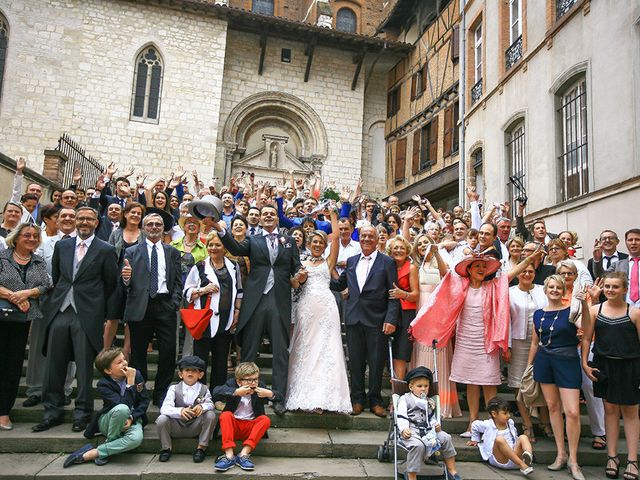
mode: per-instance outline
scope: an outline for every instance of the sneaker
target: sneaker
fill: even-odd
[[[525,469],[521,469],[520,472],[525,476],[526,476],[530,475],[533,471],[534,470],[533,467],[530,466]]]
[[[94,448],[92,444],[85,444],[84,446],[70,454],[65,460],[63,464],[63,468],[67,468],[73,465],[80,464],[84,463],[83,455]]]
[[[532,453],[528,451],[524,451],[522,455],[522,458],[524,462],[527,466],[530,466],[533,462],[533,457]]]
[[[235,466],[236,464],[236,458],[235,456],[231,458],[226,457],[226,455],[221,455],[217,460],[214,467],[217,471],[226,471]]]
[[[109,457],[101,458],[99,458],[99,457],[95,459],[94,462],[97,466],[103,466],[109,463]]]
[[[238,466],[242,469],[246,471],[253,471],[255,467],[253,463],[250,459],[250,455],[245,455],[247,456],[237,456],[236,458],[236,462]]]

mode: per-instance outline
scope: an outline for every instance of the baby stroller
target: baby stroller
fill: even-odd
[[[379,462],[389,462],[393,460],[394,466],[394,480],[398,480],[399,476],[406,478],[399,471],[399,467],[406,461],[398,459],[398,450],[407,451],[406,447],[400,443],[400,432],[398,426],[397,408],[400,397],[409,391],[407,382],[396,378],[393,368],[392,347],[392,341],[390,338],[388,344],[389,366],[391,377],[393,411],[387,438],[383,444],[378,447],[377,457]],[[427,466],[418,476],[418,480],[449,480],[447,468],[441,460],[439,452],[436,452],[425,462]],[[433,347],[434,364],[433,377],[433,384],[431,388],[436,405],[436,418],[440,418],[440,401],[438,391],[437,351],[436,350],[437,340],[433,340]],[[427,417],[430,417],[427,410]]]

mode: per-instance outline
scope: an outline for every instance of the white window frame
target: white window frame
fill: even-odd
[[[562,167],[562,179],[564,186],[564,199],[569,200],[584,195],[590,191],[589,178],[589,146],[588,123],[588,107],[586,93],[586,81],[584,76],[570,85],[560,97],[561,112],[560,119],[562,131],[562,156],[564,160]],[[578,194],[569,196],[568,179],[570,175],[578,175]],[[576,155],[576,159],[569,168],[566,167],[567,155],[574,151],[578,148],[582,149]],[[571,102],[575,102],[582,95],[584,99],[579,108],[570,109],[566,106]],[[584,161],[577,158],[578,154],[582,154],[583,148],[586,152]],[[584,179],[583,173],[586,169],[587,179]]]
[[[135,58],[132,94],[131,103],[131,109],[130,120],[155,124],[159,124],[162,100],[162,93],[165,68],[164,58],[155,44],[149,44],[139,51]],[[149,102],[151,90],[152,70],[151,66],[148,68],[145,86],[145,93],[142,116],[135,115],[136,89],[140,60],[150,49],[154,49],[161,69],[160,74],[158,94],[158,101],[156,118],[149,118]]]
[[[509,0],[509,27],[510,25],[509,34],[509,45],[511,45],[521,36],[522,32],[522,9],[521,0]]]
[[[482,79],[482,60],[483,62],[482,53],[482,23],[480,23],[474,31],[474,80],[475,80],[474,84]]]
[[[513,123],[507,135],[509,170],[509,176],[513,176],[517,177],[526,189],[528,180],[528,164],[526,154],[526,131],[524,118]],[[512,186],[510,196],[513,203],[514,210],[516,206],[515,198],[516,196]],[[521,137],[521,141],[516,140]],[[519,165],[521,168],[517,169]]]

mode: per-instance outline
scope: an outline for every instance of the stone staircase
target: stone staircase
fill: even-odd
[[[255,472],[244,472],[237,467],[225,473],[216,473],[213,468],[214,459],[220,452],[220,439],[215,440],[209,448],[207,460],[201,464],[193,464],[191,457],[196,439],[176,439],[173,443],[174,454],[168,463],[160,463],[157,459],[160,443],[153,423],[159,414],[158,408],[152,405],[148,411],[150,424],[145,428],[144,441],[135,453],[122,455],[103,467],[88,464],[62,470],[62,462],[68,453],[87,443],[81,434],[72,432],[70,428],[72,405],[65,408],[65,423],[41,434],[32,433],[31,427],[41,420],[42,406],[23,408],[25,386],[23,377],[18,398],[11,415],[15,430],[0,433],[0,479],[17,478],[90,478],[103,477],[164,479],[221,478],[226,477],[284,479],[294,478],[333,479],[369,478],[374,479],[393,478],[393,463],[382,463],[377,460],[379,448],[386,439],[390,420],[378,418],[367,411],[358,417],[325,413],[321,415],[291,411],[282,417],[276,416],[269,406],[266,411],[272,422],[269,438],[262,441],[254,453]],[[454,436],[461,476],[465,479],[520,478],[516,474],[495,470],[482,463],[477,448],[465,446],[465,440],[457,436],[466,429],[468,418],[466,402],[461,393],[461,403],[465,416],[458,418],[445,420],[443,428]],[[588,478],[601,478],[606,458],[606,452],[591,449],[588,418],[582,414],[582,436],[580,451],[580,463],[595,467],[584,471],[594,473]],[[534,453],[538,467],[532,478],[568,478],[564,471],[554,475],[543,467],[555,459],[555,448],[552,441],[544,439],[540,431]],[[271,380],[271,356],[265,352],[258,360],[261,370],[261,378],[268,384]],[[156,371],[157,351],[149,354],[149,386],[152,387]],[[506,398],[512,399],[513,395],[505,386],[499,392]],[[388,389],[383,392],[386,402],[391,393]],[[96,410],[103,402],[96,397]],[[94,444],[103,441],[102,437],[93,440]],[[626,448],[623,439],[620,446],[622,451]],[[99,374],[95,372],[94,387]],[[25,357],[23,376],[26,369]]]

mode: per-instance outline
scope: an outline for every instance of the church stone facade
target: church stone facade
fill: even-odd
[[[213,176],[226,179],[235,172],[252,170],[262,179],[280,178],[289,168],[302,175],[315,171],[340,184],[351,184],[362,175],[371,194],[384,194],[384,129],[386,93],[385,71],[412,48],[408,45],[315,25],[334,11],[316,8],[306,22],[257,13],[220,2],[200,0],[140,1],[110,0],[3,0],[0,4],[0,20],[6,24],[6,56],[0,101],[0,151],[11,157],[26,156],[34,169],[41,170],[44,150],[53,148],[64,131],[104,163],[115,161],[120,165],[141,167],[148,176],[166,174],[180,165],[189,171],[195,169],[204,180]],[[310,3],[301,0],[299,11]],[[367,9],[360,9],[360,23]]]

